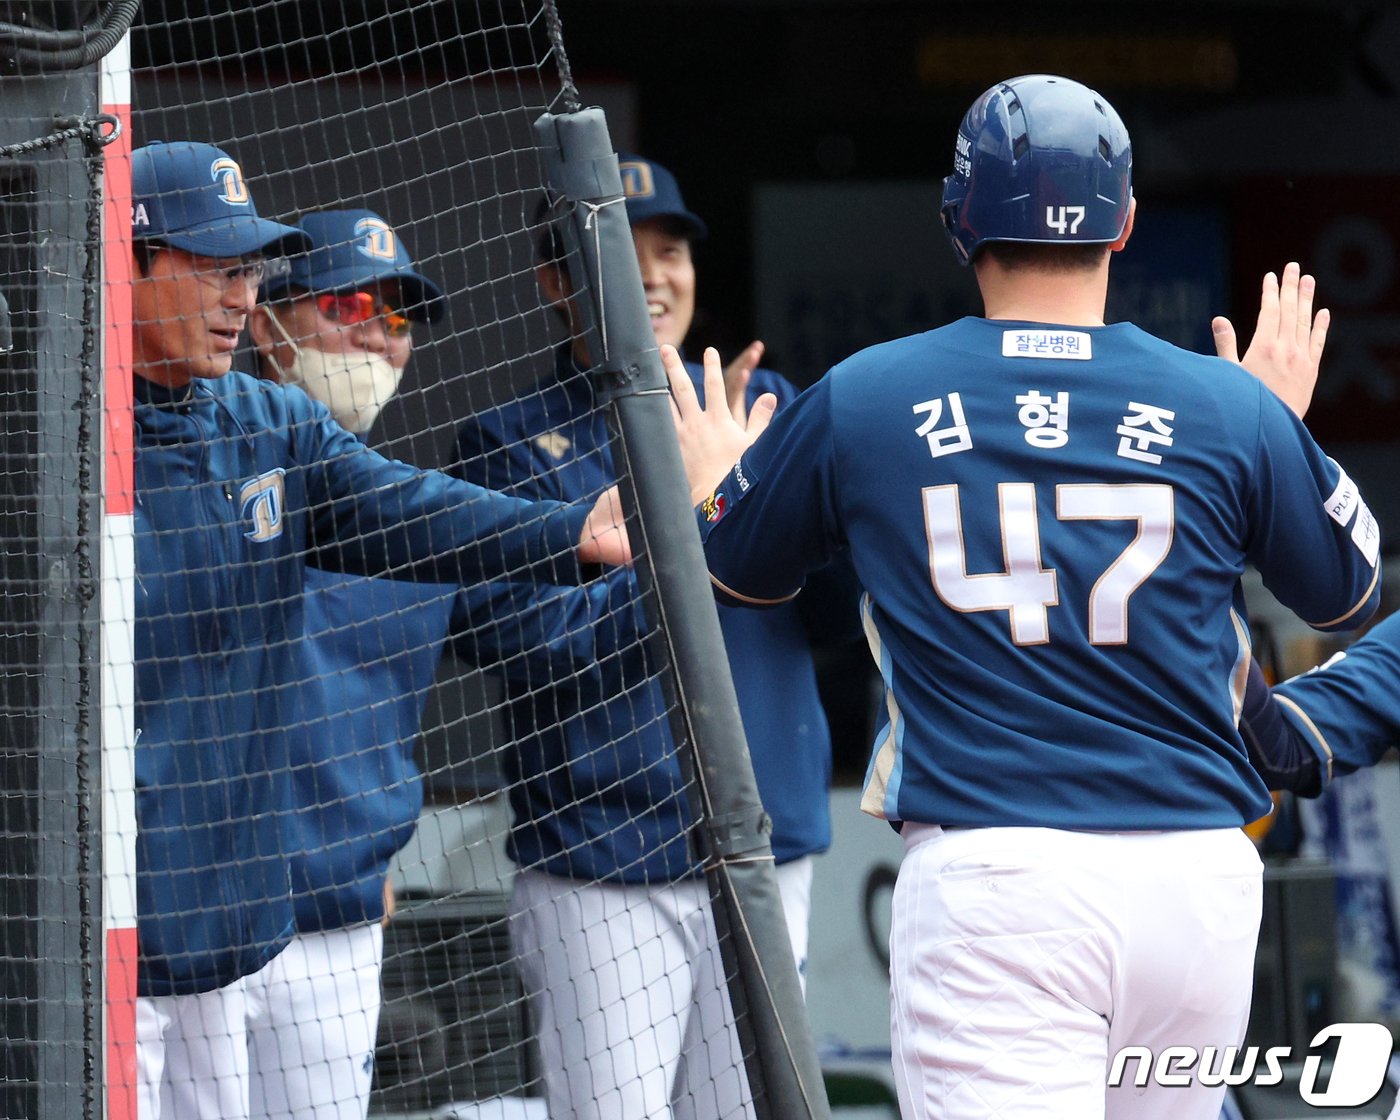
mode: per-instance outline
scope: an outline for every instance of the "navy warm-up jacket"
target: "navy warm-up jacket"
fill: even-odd
[[[644,660],[621,656],[600,661],[600,672],[510,681],[510,719],[518,741],[504,755],[514,819],[507,850],[519,866],[588,881],[659,883],[694,875],[697,868],[688,840],[690,817],[681,766],[672,740],[663,693]],[[760,795],[773,824],[771,845],[778,864],[827,849],[830,842],[830,734],[817,689],[813,659],[796,603],[760,614],[721,606],[720,622]],[[523,498],[589,502],[616,480],[605,411],[598,407],[587,376],[574,367],[567,346],[558,351],[556,373],[528,394],[472,417],[458,432],[454,474]],[[749,404],[762,392],[775,392],[780,408],[796,396],[796,388],[771,370],[757,369],[750,379]],[[628,652],[627,635],[613,632],[598,641],[601,648]],[[621,615],[602,621],[612,631],[632,621]],[[701,390],[702,368],[692,363],[687,368]]]
[[[296,691],[287,684],[308,678],[302,636],[306,562],[331,570],[460,584],[509,574],[522,582],[573,583],[581,578],[574,551],[588,510],[555,503],[526,503],[386,459],[363,446],[303,393],[234,373],[173,391],[136,378],[136,534],[137,868],[141,995],[206,992],[255,971],[276,955],[292,931],[292,906],[279,819],[292,805],[286,730]]]

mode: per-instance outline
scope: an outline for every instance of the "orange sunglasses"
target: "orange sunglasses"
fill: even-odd
[[[315,296],[315,303],[321,314],[331,321],[347,325],[357,325],[366,323],[376,318],[382,318],[386,333],[392,337],[403,337],[409,334],[412,323],[404,312],[379,301],[370,292],[353,292],[349,293],[326,293]]]

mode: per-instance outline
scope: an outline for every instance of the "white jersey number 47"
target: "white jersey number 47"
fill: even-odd
[[[1048,608],[1059,603],[1057,571],[1043,567],[1035,486],[1030,483],[1002,483],[998,489],[1005,572],[968,574],[958,485],[927,487],[922,492],[933,587],[941,601],[959,612],[1006,610],[1009,614],[1012,640],[1019,645],[1041,644],[1049,641]],[[1088,637],[1094,645],[1126,644],[1128,637],[1128,600],[1168,556],[1174,533],[1174,491],[1166,484],[1061,484],[1056,487],[1057,520],[1135,520],[1137,535],[1095,581],[1088,603]]]

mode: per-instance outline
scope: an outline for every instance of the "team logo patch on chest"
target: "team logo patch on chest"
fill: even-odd
[[[258,543],[270,541],[280,537],[283,531],[285,506],[284,485],[285,469],[276,468],[261,475],[244,484],[240,490],[240,504],[241,516],[253,524],[244,534],[245,538]]]
[[[555,431],[538,436],[533,441],[538,448],[555,460],[559,460],[563,458],[572,446],[571,440],[560,432]]]

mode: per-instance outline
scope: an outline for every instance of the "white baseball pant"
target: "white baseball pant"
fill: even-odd
[[[648,886],[582,883],[536,871],[521,871],[514,881],[510,930],[536,1026],[545,1090],[552,1120],[614,1120],[619,1117],[645,1117],[649,1120],[729,1120],[755,1116],[704,880]]]
[[[368,1112],[376,1036],[381,1003],[380,980],[383,952],[383,928],[377,921],[345,929],[298,934],[266,968],[247,980],[247,1034],[250,1066],[249,1113],[253,1120],[364,1120]]]
[[[904,1120],[1059,1120],[1217,1120],[1225,1088],[1157,1086],[1107,1089],[1110,1058],[1125,1045],[1144,1046],[1156,1054],[1171,1046],[1240,1045],[1247,1024],[1262,900],[1262,864],[1242,830],[1108,834],[1033,828],[959,829],[904,825],[905,852],[893,898],[891,934],[891,1019],[895,1079]]]
[[[792,951],[797,970],[802,992],[806,993],[812,882],[814,869],[812,856],[805,856],[776,866],[776,876]]]
[[[249,1067],[245,1025],[246,999],[245,978],[207,993],[137,998],[136,1010],[137,1070],[137,1117],[141,1120],[247,1120]]]

